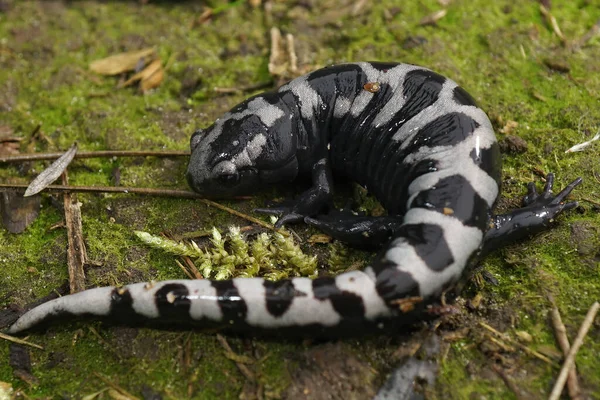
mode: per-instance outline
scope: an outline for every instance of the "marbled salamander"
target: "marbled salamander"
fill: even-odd
[[[312,187],[288,206],[260,210],[283,214],[277,225],[304,220],[338,239],[357,245],[384,247],[365,270],[344,273],[335,277],[297,278],[272,282],[259,278],[221,281],[181,280],[93,289],[47,302],[24,314],[8,331],[18,333],[59,317],[75,315],[105,317],[122,322],[149,321],[178,324],[187,323],[226,325],[234,330],[283,329],[299,332],[336,330],[346,332],[368,326],[383,328],[393,322],[405,324],[416,319],[441,292],[458,280],[472,259],[502,245],[544,229],[562,211],[576,207],[576,202],[562,202],[581,179],[577,179],[555,197],[552,193],[553,176],[549,174],[544,192],[538,196],[532,183],[523,208],[504,215],[491,215],[500,190],[500,153],[490,121],[468,93],[451,80],[422,67],[406,64],[365,62],[330,66],[293,80],[274,92],[260,94],[242,102],[205,130],[197,130],[191,138],[192,154],[186,175],[190,185],[198,193],[220,197],[251,193],[259,189],[305,176],[312,177]],[[372,192],[390,214],[386,217],[362,217],[340,212],[318,217],[332,205],[332,176],[355,181]]]

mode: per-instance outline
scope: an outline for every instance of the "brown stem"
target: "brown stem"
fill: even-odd
[[[78,152],[75,156],[75,158],[89,158],[112,157],[144,157],[148,156],[157,157],[166,157],[189,156],[191,152],[187,151],[136,151],[114,150],[110,150],[106,151],[98,151]],[[49,160],[56,159],[62,156],[65,152],[59,152],[57,153],[38,153],[4,156],[0,157],[0,163],[19,162],[45,160]]]

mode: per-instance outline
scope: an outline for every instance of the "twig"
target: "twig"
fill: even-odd
[[[273,85],[273,81],[271,79],[270,81],[262,82],[255,84],[246,86],[236,87],[214,87],[213,89],[216,93],[225,94],[230,94],[246,92],[270,87]]]
[[[583,198],[582,196],[581,200],[585,201],[597,206],[600,206],[600,202],[592,200],[588,198]]]
[[[577,41],[573,43],[573,49],[578,49],[583,46],[596,35],[600,34],[600,20],[598,20],[590,29],[590,30]]]
[[[202,275],[193,262],[188,256],[181,256],[185,263],[185,266],[175,259],[176,262],[184,272],[190,279],[203,279]],[[179,240],[175,239],[173,235],[165,233],[163,234],[166,238],[175,241]]]
[[[208,205],[222,210],[259,225],[265,228],[279,233],[284,236],[288,237],[290,234],[284,230],[277,229],[272,225],[261,220],[235,210],[210,200],[206,199],[200,199],[198,200]]]
[[[0,332],[0,338],[6,340],[16,343],[29,346],[43,350],[45,349],[42,346],[32,343],[26,341],[9,335],[3,334],[5,333]]]
[[[288,33],[287,35],[286,33],[286,40],[288,57],[290,65],[289,67],[289,71],[293,74],[297,73],[298,69],[297,65],[298,59],[297,54],[296,56],[294,41],[294,37],[292,34]]]
[[[67,256],[70,292],[72,294],[85,290],[85,278],[84,265],[86,261],[86,250],[83,235],[80,203],[78,202],[76,193],[70,193],[66,192],[63,196],[64,211],[68,242],[67,251]],[[63,184],[68,184],[68,177],[66,171],[63,174]]]
[[[156,196],[169,197],[175,197],[195,199],[201,199],[204,197],[197,193],[191,191],[155,188],[144,188],[117,186],[84,186],[50,185],[44,189],[53,192],[66,192],[101,193],[120,193],[127,194],[131,193],[135,194]],[[6,184],[0,183],[0,188],[16,189],[27,188],[28,185],[24,184]],[[246,196],[238,196],[230,198],[230,200],[247,200],[252,197]]]
[[[268,229],[279,233],[286,237],[290,234],[283,230],[278,230],[268,223],[220,204],[214,201],[203,198],[200,194],[189,191],[164,189],[144,188],[93,186],[76,186],[54,185],[49,185],[44,189],[49,191],[64,192],[62,191],[93,193],[127,193],[158,196],[187,198],[196,199],[205,204],[222,210]],[[23,188],[27,188],[28,185],[22,184],[0,184],[0,189],[5,188],[16,189]],[[252,198],[247,196],[235,196],[229,200],[246,200]]]
[[[583,322],[573,343],[561,369],[561,370],[554,387],[549,397],[549,400],[557,400],[561,394],[568,375],[569,371],[573,366],[576,354],[581,346],[586,335],[591,326],[600,307],[600,303],[596,302],[589,309]]]
[[[187,269],[179,260],[175,260],[175,262],[182,270],[188,277],[190,279],[195,279]]]
[[[554,32],[559,38],[563,44],[563,45],[566,44],[566,39],[559,27],[556,19],[550,12],[543,4],[540,4],[540,11]]]
[[[126,396],[130,398],[132,400],[139,400],[139,398],[130,393],[118,385],[112,382],[106,378],[102,375],[96,372],[92,373],[106,384],[121,394]]]
[[[200,272],[197,268],[193,261],[192,261],[190,257],[184,256],[183,259],[187,266],[187,268],[194,276],[193,280],[194,279],[204,279],[203,275]]]
[[[492,369],[499,375],[505,384],[514,394],[516,398],[519,400],[529,398],[525,396],[524,395],[522,391],[506,374],[502,368],[496,365],[492,365]]]
[[[236,365],[240,371],[248,380],[252,382],[257,382],[253,372],[244,364],[237,361],[233,360],[236,364]],[[235,352],[233,352],[226,339],[222,335],[218,334],[216,336],[218,340],[225,350],[226,354],[224,355],[232,355],[237,356]]]
[[[488,330],[504,340],[520,348],[531,355],[551,365],[556,365],[556,363],[540,353],[512,339],[506,335],[498,331],[484,322],[479,322],[480,326]]]
[[[562,321],[559,310],[554,303],[554,299],[550,299],[553,305],[551,312],[551,317],[557,341],[565,357],[567,357],[570,349],[570,345],[565,327]],[[578,398],[580,391],[575,364],[572,365],[574,366],[570,369],[567,380],[567,385],[570,398],[574,399]]]
[[[112,150],[106,151],[97,151],[79,152],[75,155],[75,159],[113,157],[167,157],[190,156],[190,151],[134,151]],[[0,156],[0,163],[19,162],[57,159],[65,153],[35,153],[5,156]]]

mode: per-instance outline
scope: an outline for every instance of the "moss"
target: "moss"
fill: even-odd
[[[253,9],[244,2],[214,1],[210,5],[221,10],[208,24],[196,23],[202,7],[193,3],[84,2],[10,2],[10,10],[0,14],[0,125],[9,125],[31,150],[56,151],[78,141],[81,149],[187,149],[190,132],[206,125],[251,93],[218,96],[212,87],[240,87],[270,80],[268,72],[269,26],[261,9]],[[453,2],[436,26],[420,26],[420,19],[442,8],[436,0],[401,3],[390,0],[368,3],[359,13],[351,13],[355,2],[330,0],[308,4],[273,2],[272,15],[281,30],[295,34],[300,66],[307,70],[334,62],[361,60],[395,60],[425,65],[458,81],[490,114],[498,132],[510,119],[519,123],[514,133],[529,143],[524,155],[504,155],[502,211],[517,206],[528,182],[541,180],[540,173],[556,172],[558,189],[580,174],[586,179],[573,197],[598,201],[597,178],[598,142],[579,154],[564,154],[564,150],[591,137],[598,130],[600,115],[596,102],[600,88],[596,62],[600,48],[597,37],[577,51],[567,51],[544,21],[535,2]],[[190,381],[195,398],[238,398],[245,381],[233,362],[227,360],[213,334],[113,329],[97,323],[72,323],[30,336],[30,340],[44,345],[45,351],[30,350],[39,384],[35,389],[12,377],[7,342],[0,343],[0,381],[8,381],[34,398],[89,394],[105,386],[92,373],[100,373],[138,395],[144,383],[165,396],[186,398]],[[467,318],[482,318],[511,334],[522,329],[535,336],[534,349],[555,345],[546,317],[548,292],[554,295],[572,338],[588,306],[600,296],[598,263],[593,253],[584,257],[574,250],[569,224],[584,221],[598,228],[600,219],[587,202],[582,209],[558,219],[558,227],[531,240],[494,253],[481,264],[501,282],[481,289],[486,307],[483,313],[467,313]],[[104,264],[88,270],[89,285],[114,284],[153,279],[184,278],[170,256],[139,244],[132,230],[179,233],[240,225],[241,220],[189,200],[143,198],[120,195],[82,196],[85,238],[90,258]],[[48,229],[63,218],[46,196],[40,217],[20,236],[0,231],[0,302],[24,304],[47,294],[65,281],[65,231]],[[185,160],[147,159],[79,160],[69,169],[71,184],[112,185],[112,170],[119,166],[122,185],[184,188]],[[441,374],[433,395],[442,398],[471,398],[475,393],[495,399],[513,396],[497,376],[481,376],[491,363],[470,337],[453,346],[441,366]],[[115,89],[117,79],[94,76],[87,69],[88,62],[115,53],[154,45],[163,60],[172,60],[161,88],[142,97],[135,88]],[[236,350],[248,355],[252,346],[268,357],[252,367],[267,393],[284,396],[306,347],[299,344],[274,343],[258,339],[234,342]],[[581,38],[600,17],[589,1],[553,2],[552,12],[568,40]],[[343,350],[369,362],[381,383],[395,362],[391,354],[401,345],[392,338],[384,337],[354,345],[348,340]],[[593,329],[577,359],[582,383],[589,392],[598,391],[600,339]],[[557,371],[516,352],[515,361],[528,367],[528,377],[515,382],[544,398]],[[272,191],[245,203],[229,202],[232,207],[246,212],[283,193]],[[32,177],[13,166],[0,169],[1,180],[28,181]],[[336,265],[343,269],[345,262],[366,262],[372,256],[348,250]],[[194,350],[189,366],[179,357],[188,342]],[[558,72],[548,67],[546,60],[567,64],[570,72]],[[29,139],[38,124],[50,141]],[[379,212],[371,199],[362,197],[362,205],[369,213]],[[319,253],[319,248],[303,244],[305,254]],[[298,232],[305,239],[311,231],[299,226]],[[38,173],[45,163],[33,163]],[[470,297],[474,286],[462,294]]]

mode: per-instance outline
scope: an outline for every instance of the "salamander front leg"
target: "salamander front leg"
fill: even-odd
[[[534,182],[528,184],[528,192],[523,201],[524,207],[505,214],[494,216],[491,221],[492,225],[485,235],[481,255],[484,255],[495,249],[540,232],[549,227],[556,217],[564,211],[577,207],[578,202],[565,202],[566,198],[576,186],[582,182],[582,178],[578,178],[572,182],[557,195],[553,195],[552,190],[554,179],[554,174],[550,173],[547,177],[545,186],[542,193],[538,194]]]
[[[324,209],[332,204],[332,188],[333,184],[332,173],[327,159],[323,158],[314,165],[312,171],[312,180],[313,184],[311,188],[303,193],[289,205],[274,207],[254,209],[256,212],[277,215],[282,215],[275,225],[277,229],[285,224],[302,221],[306,216],[313,216],[321,213]]]

